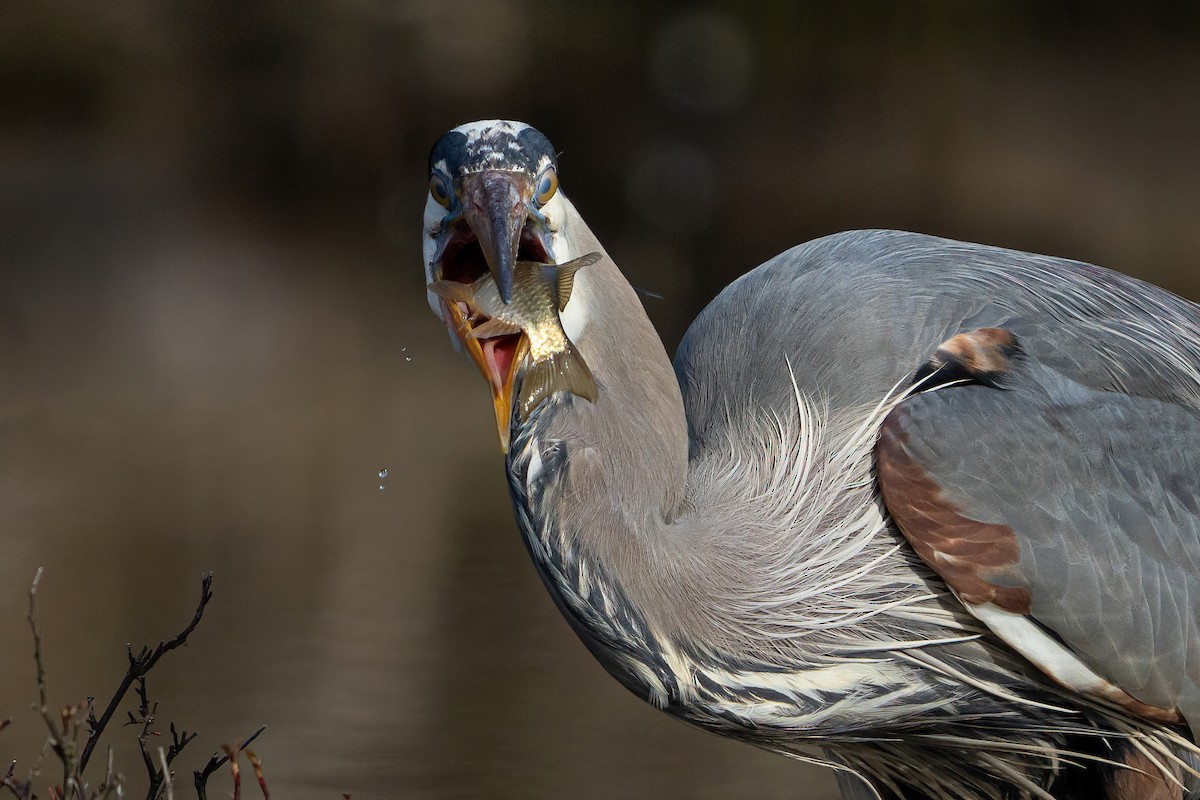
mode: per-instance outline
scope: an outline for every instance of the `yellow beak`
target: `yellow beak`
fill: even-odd
[[[510,429],[512,414],[512,393],[517,369],[529,350],[529,341],[525,334],[520,334],[516,349],[510,356],[498,350],[496,340],[482,340],[471,335],[475,321],[475,315],[458,302],[449,301],[443,298],[441,302],[443,319],[480,370],[491,389],[498,435],[502,451],[507,453],[510,442]]]

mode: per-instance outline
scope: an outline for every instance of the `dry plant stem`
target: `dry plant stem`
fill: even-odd
[[[68,742],[68,735],[75,709],[67,707],[62,710],[61,723],[55,721],[49,712],[47,705],[46,673],[41,651],[41,637],[36,621],[36,593],[45,568],[39,567],[36,572],[29,591],[29,607],[27,618],[34,641],[34,655],[39,696],[39,703],[35,708],[44,720],[49,732],[47,743],[59,759],[63,767],[63,777],[62,782],[64,797],[72,791],[82,799],[83,793],[80,782],[76,781],[75,776],[82,770],[77,766],[74,756],[75,749],[73,741]]]
[[[0,788],[8,789],[14,796],[20,798],[21,796],[16,785],[13,780],[17,761],[13,760],[0,783]]]
[[[49,751],[49,739],[43,745],[36,760],[29,770],[27,783],[32,786],[35,776],[40,776],[41,765],[46,758],[46,756]]]
[[[138,655],[134,656],[131,647],[127,649],[129,669],[99,720],[90,712],[88,718],[89,729],[88,738],[79,761],[78,772],[83,772],[100,737],[124,697],[135,681],[142,679],[164,654],[182,645],[201,620],[205,607],[212,597],[211,587],[212,581],[212,572],[202,576],[201,597],[192,620],[181,632],[172,639],[159,643],[152,652],[148,647],[143,647]]]
[[[168,800],[173,796],[173,780],[174,774],[170,768],[175,759],[187,744],[197,737],[196,732],[177,731],[173,723],[169,727],[172,741],[164,753],[163,748],[159,748],[160,760],[163,764],[163,768],[152,772],[150,776],[150,785],[146,800],[154,800],[165,792]],[[143,759],[148,759],[143,743]],[[139,742],[143,742],[144,738],[139,736]]]
[[[162,794],[165,788],[168,798],[173,797],[172,774],[170,766],[185,746],[195,738],[197,734],[177,731],[173,722],[170,726],[171,743],[165,751],[162,747],[158,748],[162,769],[158,768],[147,746],[150,737],[160,735],[158,731],[152,730],[152,726],[156,718],[158,702],[151,704],[148,698],[144,676],[138,678],[135,691],[139,698],[138,712],[141,718],[135,717],[132,712],[127,712],[129,720],[127,724],[142,725],[142,730],[137,738],[148,777],[149,784],[146,800],[154,800]]]
[[[240,800],[241,780],[238,759],[240,752],[240,748],[235,750],[227,745],[222,745],[223,749],[229,759],[233,783],[233,800]]]
[[[34,655],[37,671],[37,683],[39,691],[39,698],[40,708],[44,710],[47,705],[45,671],[40,649],[41,645],[40,633],[37,627],[35,619],[35,610],[36,592],[44,571],[44,567],[38,567],[31,585],[29,593],[29,609],[27,617],[34,639]]]
[[[210,572],[202,577],[200,599],[190,623],[173,638],[160,642],[155,648],[143,647],[137,655],[127,646],[128,670],[103,713],[97,718],[93,697],[87,697],[86,706],[66,705],[57,717],[50,714],[47,704],[46,670],[42,654],[40,630],[36,622],[36,593],[44,572],[39,568],[30,587],[28,621],[33,636],[39,703],[35,708],[41,715],[50,733],[27,781],[17,781],[15,777],[16,761],[12,762],[0,781],[0,790],[6,789],[18,800],[34,800],[33,783],[47,752],[53,752],[64,768],[61,788],[50,786],[50,800],[112,800],[120,797],[119,778],[114,772],[112,747],[107,748],[106,770],[101,784],[89,794],[81,777],[98,741],[130,688],[134,687],[138,698],[137,716],[128,711],[128,724],[141,726],[138,740],[150,782],[147,800],[174,800],[171,764],[196,734],[170,727],[171,741],[167,748],[158,747],[157,763],[147,745],[151,736],[161,735],[154,727],[158,705],[149,700],[146,685],[146,675],[166,653],[184,644],[201,620],[206,606],[212,597]],[[237,754],[266,729],[264,725],[233,749],[227,748],[227,756],[213,755],[205,769],[194,773],[198,799],[205,800],[206,779],[232,758],[235,789],[234,798],[240,798],[240,778],[237,766]],[[259,761],[255,761],[255,771],[265,798],[270,799]],[[79,748],[84,720],[88,726],[85,746]],[[0,732],[12,722],[4,718],[0,723]]]
[[[114,790],[114,754],[111,745],[107,747],[106,767],[105,776],[99,789],[101,793],[100,798],[108,798]]]
[[[228,754],[224,756],[214,753],[203,770],[194,770],[194,786],[199,800],[207,800],[206,791],[207,780],[214,772],[231,759]],[[241,751],[256,739],[268,726],[262,725],[259,729],[239,743],[235,751]],[[227,748],[228,751],[234,748]]]
[[[139,687],[137,691],[140,697],[139,712],[142,716],[142,720],[136,720],[130,713],[130,721],[134,724],[140,721],[143,727],[141,732],[137,739],[142,757],[147,770],[150,786],[148,796],[149,800],[153,800],[162,781],[162,773],[159,773],[147,747],[147,742],[152,733],[151,728],[157,712],[157,703],[150,707],[146,694],[144,678],[138,678]]]
[[[162,765],[162,770],[160,774],[164,776],[164,780],[166,800],[174,800],[173,793],[173,786],[172,773],[170,772],[169,765],[164,748],[160,746],[158,749],[159,760]]]
[[[247,749],[245,752],[252,766],[264,798],[264,800],[270,800],[270,794],[269,789],[266,783],[262,767],[262,761],[254,752]]]

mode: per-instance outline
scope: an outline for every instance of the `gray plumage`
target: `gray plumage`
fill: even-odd
[[[1072,786],[1069,765],[1106,759],[1108,742],[1122,740],[1196,790],[1186,766],[1194,752],[1188,727],[1152,721],[1098,696],[1059,685],[977,619],[920,558],[892,522],[876,483],[874,447],[885,419],[904,442],[904,453],[964,517],[1013,531],[1020,558],[991,577],[1031,594],[1033,629],[1050,631],[1073,656],[1143,704],[1177,710],[1194,725],[1200,718],[1200,484],[1200,309],[1163,290],[1077,262],[899,232],[861,231],[830,236],[790,250],[735,281],[696,318],[672,365],[633,291],[607,255],[577,276],[574,303],[583,322],[572,338],[599,384],[593,403],[560,392],[513,425],[507,465],[517,521],[545,583],[568,620],[600,661],[629,689],[677,717],[780,753],[824,760],[869,778],[872,789],[848,779],[845,791],[943,798],[1092,796]],[[986,327],[1012,331],[1023,352],[999,385],[907,386],[944,341]],[[603,249],[562,193],[558,260]]]

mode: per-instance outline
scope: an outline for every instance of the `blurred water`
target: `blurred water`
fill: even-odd
[[[0,4],[0,420],[0,714],[15,720],[0,736],[0,752],[27,768],[43,744],[25,608],[34,569],[46,566],[38,603],[53,702],[108,696],[125,668],[124,643],[157,643],[190,618],[202,570],[215,571],[215,598],[188,648],[168,655],[149,682],[160,716],[201,734],[177,762],[185,772],[264,722],[271,727],[255,745],[277,797],[605,797],[832,798],[829,774],[678,725],[618,688],[575,640],[535,577],[513,525],[486,390],[471,365],[455,356],[424,300],[417,239],[427,146],[454,123],[500,114],[534,121],[562,148],[562,183],[637,286],[666,295],[647,308],[671,345],[700,306],[733,277],[786,246],[842,228],[888,225],[1095,260],[1199,295],[1200,109],[1193,96],[1200,70],[1194,15],[1081,20],[1008,5],[918,5],[876,16],[801,4],[768,4],[752,12],[557,3],[305,2],[289,10],[221,3],[107,7],[71,0],[51,10]],[[108,732],[135,786],[142,779],[131,728]]]

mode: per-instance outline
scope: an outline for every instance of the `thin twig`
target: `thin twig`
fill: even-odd
[[[113,788],[114,753],[110,744],[107,748],[106,767],[105,775],[100,790],[103,792],[102,797],[108,797]]]
[[[36,593],[45,569],[39,566],[36,572],[29,591],[29,607],[27,618],[34,641],[34,656],[39,697],[39,702],[35,707],[45,723],[49,732],[47,743],[59,759],[63,767],[63,778],[62,783],[65,792],[70,786],[72,777],[75,773],[75,766],[66,746],[67,730],[70,719],[67,707],[63,709],[61,727],[50,714],[47,705],[46,673],[41,650],[41,637],[36,621]]]
[[[265,800],[270,800],[270,794],[269,789],[266,783],[262,767],[262,761],[253,751],[246,749],[246,753],[254,772]]]
[[[135,691],[139,699],[139,704],[138,708],[144,722],[150,710],[146,686],[145,675],[137,676],[136,681],[138,685]]]
[[[228,755],[222,756],[215,752],[203,769],[194,771],[194,785],[199,800],[206,800],[206,786],[208,778],[218,769],[230,760]],[[238,751],[244,749],[266,730],[268,726],[264,724],[252,734],[243,740],[237,747]]]
[[[44,761],[50,748],[50,743],[48,739],[43,743],[42,748],[37,758],[29,771],[27,783],[32,784],[34,780],[35,776],[40,776],[40,770],[42,762]]]
[[[155,800],[165,792],[168,797],[173,796],[173,774],[170,768],[175,759],[188,744],[196,738],[197,734],[177,730],[173,722],[169,724],[171,742],[166,748],[158,747],[162,769],[157,766],[146,746],[150,736],[159,736],[161,732],[150,729],[157,715],[157,702],[150,704],[146,690],[144,677],[138,679],[138,687],[136,691],[139,697],[139,705],[138,710],[141,720],[128,711],[129,724],[139,724],[143,726],[141,734],[137,737],[150,782],[145,800]]]
[[[241,781],[238,757],[240,753],[240,748],[234,749],[227,745],[221,746],[229,760],[233,782],[233,800],[240,800]]]
[[[212,572],[202,576],[201,589],[201,596],[192,620],[178,635],[164,642],[160,642],[154,650],[144,647],[136,657],[128,649],[129,669],[99,720],[90,712],[88,718],[89,730],[88,739],[80,756],[78,770],[80,774],[85,769],[99,738],[134,681],[144,677],[155,665],[162,656],[185,643],[188,637],[200,622],[207,604],[211,599]]]
[[[176,729],[174,723],[170,723],[171,742],[166,749],[159,747],[160,760],[164,766],[160,769],[151,769],[151,763],[144,744],[147,739],[148,725],[143,730],[143,734],[139,739],[150,776],[150,782],[146,800],[154,800],[163,794],[164,788],[169,798],[173,793],[173,774],[170,768],[176,757],[198,735],[194,732],[189,734],[186,730],[181,732]],[[154,703],[151,718],[156,712],[158,703]],[[161,735],[156,730],[152,735]]]
[[[39,692],[39,706],[44,710],[47,705],[47,696],[44,665],[41,654],[41,637],[35,621],[36,602],[36,592],[44,571],[44,567],[38,567],[29,591],[29,609],[27,617],[34,639],[34,657],[37,669],[37,681]]]
[[[173,800],[173,778],[164,748],[161,745],[158,749],[159,759],[162,765],[162,769],[161,773],[165,787],[166,795],[166,800]]]
[[[166,752],[166,762],[168,769],[179,754],[190,742],[196,738],[197,733],[193,732],[189,734],[185,729],[181,732],[176,730],[174,723],[171,723],[169,729],[171,734],[172,740]]]
[[[13,759],[4,776],[0,781],[0,788],[7,788],[16,798],[20,799],[22,795],[19,790],[13,779],[17,762]]]
[[[163,774],[158,771],[147,747],[148,738],[157,733],[150,730],[157,712],[157,702],[150,708],[146,694],[144,677],[139,677],[138,681],[139,685],[138,693],[140,698],[139,712],[142,716],[142,730],[137,739],[149,780],[149,789],[146,800],[154,800],[161,784]]]

